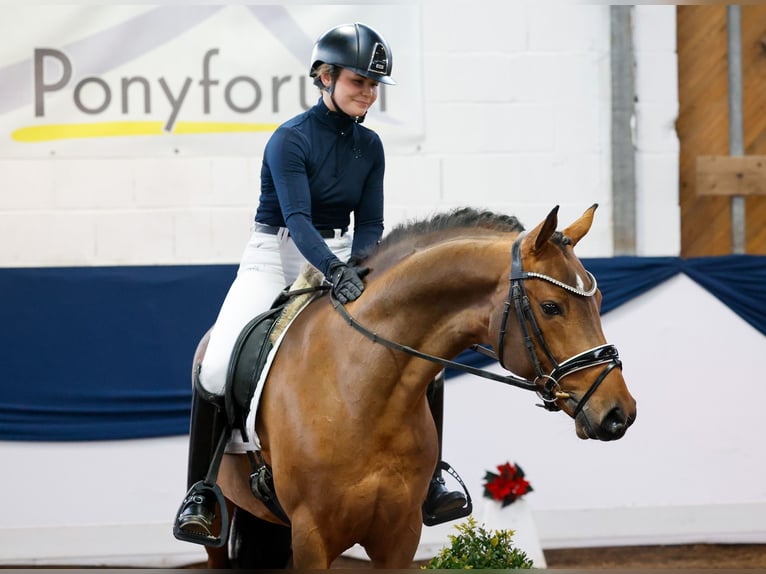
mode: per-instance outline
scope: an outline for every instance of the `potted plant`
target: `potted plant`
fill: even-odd
[[[479,525],[473,517],[469,516],[465,521],[455,526],[459,534],[449,536],[451,544],[443,549],[421,569],[528,569],[533,568],[533,562],[527,556],[525,552],[513,546],[513,530],[498,530],[490,531]]]

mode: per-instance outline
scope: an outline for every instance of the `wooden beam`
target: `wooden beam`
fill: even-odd
[[[703,196],[733,196],[766,195],[766,156],[697,156],[696,161],[696,194]]]

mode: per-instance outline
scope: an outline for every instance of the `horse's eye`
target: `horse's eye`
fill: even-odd
[[[551,302],[543,302],[541,306],[544,313],[548,315],[561,315],[562,311],[558,304]]]

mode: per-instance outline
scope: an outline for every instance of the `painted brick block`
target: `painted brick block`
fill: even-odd
[[[548,201],[553,205],[565,199],[571,201],[575,198],[582,201],[584,206],[600,202],[609,197],[611,191],[607,173],[601,155],[594,153],[586,154],[558,153],[554,155],[524,155],[518,163],[520,186],[523,198]]]
[[[671,52],[643,51],[635,53],[636,65],[636,93],[637,101],[644,103],[670,103],[678,101],[678,74],[677,55]]]
[[[591,100],[587,102],[559,104],[553,108],[552,118],[553,136],[555,140],[555,150],[557,154],[568,154],[574,156],[581,154],[601,153],[603,161],[607,159],[606,151],[611,146],[609,133],[610,117],[608,103],[596,100]]]
[[[52,161],[44,160],[13,160],[0,160],[0,214],[12,210],[49,209],[54,203],[54,173]],[[0,239],[5,234],[0,228]]]
[[[526,192],[522,179],[522,160],[517,156],[506,154],[484,155],[471,155],[465,154],[442,159],[444,200],[453,204],[481,207],[490,205],[500,199],[505,202],[526,201]]]
[[[441,163],[439,159],[433,157],[396,155],[387,157],[386,163],[385,188],[385,201],[387,205],[401,204],[406,206],[421,205],[433,205],[441,200]]]
[[[220,208],[216,209],[197,209],[180,211],[173,216],[174,250],[174,258],[182,263],[238,263],[250,233],[252,223],[253,211],[247,208]]]
[[[49,211],[45,212],[0,212],[0,266],[7,267],[87,266],[96,264],[96,240],[94,220],[91,214],[82,212],[68,213]]]
[[[551,137],[554,128],[553,111],[550,105],[539,104],[433,104],[426,110],[427,132],[423,147],[426,152],[446,154],[463,153],[492,153],[533,152],[552,151],[554,144]]]
[[[208,158],[159,158],[157,159],[140,159],[135,161],[134,172],[136,191],[135,208],[171,208],[195,205],[206,200],[212,186],[211,163]]]
[[[637,189],[637,254],[641,256],[676,256],[680,251],[681,242],[680,233],[681,216],[677,192],[679,177],[678,155],[674,153],[657,154],[653,153],[636,153]]]
[[[677,31],[676,26],[676,8],[675,4],[657,5],[646,4],[633,6],[633,28],[634,48],[636,52],[649,51],[657,51],[667,53],[675,53],[677,45],[676,38]]]
[[[428,88],[426,95],[428,102],[507,102],[519,100],[526,84],[525,79],[521,73],[519,63],[527,59],[521,56],[511,56],[504,53],[479,53],[468,51],[455,53],[435,52],[425,52],[424,57],[424,66],[425,84]],[[456,80],[456,70],[470,71],[464,80]]]
[[[133,177],[133,161],[126,159],[90,159],[60,159],[50,160],[53,169],[54,183],[54,202],[51,207],[67,210],[131,209],[135,204],[136,198]]]
[[[608,5],[589,5],[559,2],[555,3],[541,2],[528,2],[526,6],[528,45],[529,50],[539,52],[585,52],[592,51],[609,53],[609,35],[610,25]]]
[[[525,12],[527,8],[525,3],[514,0],[482,0],[480,9],[476,5],[466,10],[466,4],[459,0],[424,0],[422,4],[423,16],[423,44],[431,49],[439,51],[460,52],[466,50],[473,52],[514,52],[521,51],[526,47],[527,35]],[[452,72],[459,73],[456,69]]]
[[[242,157],[216,157],[210,161],[211,186],[209,195],[210,205],[234,207],[252,205],[254,209],[257,204],[260,191],[260,170],[261,160],[260,156],[256,158]],[[252,169],[255,164],[258,168],[257,172]]]
[[[128,211],[101,213],[95,218],[96,236],[96,258],[99,265],[129,265],[170,264],[174,263],[174,242],[172,212],[168,211]]]

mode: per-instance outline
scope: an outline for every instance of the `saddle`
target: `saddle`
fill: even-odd
[[[311,277],[302,277],[291,288],[282,292],[275,301],[270,309],[251,320],[242,330],[233,349],[228,369],[224,392],[224,406],[230,430],[238,429],[246,443],[250,433],[247,426],[247,420],[255,391],[270,354],[279,335],[306,304],[311,297],[324,289],[311,283]],[[275,493],[271,468],[264,460],[259,450],[248,450],[246,454],[250,460],[253,472],[250,477],[250,486],[254,496],[263,502],[271,512],[289,525],[289,519],[278,501]]]

